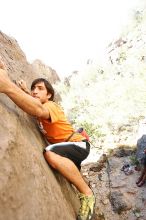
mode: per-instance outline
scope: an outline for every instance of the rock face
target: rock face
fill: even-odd
[[[21,110],[7,97],[3,94],[0,94],[0,220],[46,220],[55,220],[60,219],[65,220],[74,220],[79,206],[79,202],[73,189],[66,180],[57,173],[55,174],[54,172],[48,165],[44,159],[42,153],[43,148],[46,144],[43,140],[35,124],[34,119],[27,115]],[[0,33],[0,53],[7,67],[9,75],[12,80],[18,80],[22,78],[30,85],[31,81],[39,76],[39,74],[35,72],[30,64],[28,63],[24,54],[15,40],[10,38],[1,32]]]
[[[48,79],[51,83],[52,84],[57,83],[55,82],[60,81],[60,79],[55,70],[50,67],[49,67],[42,63],[43,62],[39,60],[35,60],[32,64],[32,66],[35,72],[39,73],[40,76]]]

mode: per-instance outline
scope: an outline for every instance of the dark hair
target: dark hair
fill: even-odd
[[[34,80],[31,85],[31,91],[32,91],[37,83],[44,82],[44,84],[47,90],[47,92],[51,94],[52,96],[48,99],[52,101],[54,100],[54,93],[55,95],[54,89],[50,83],[50,82],[43,78],[38,78]]]

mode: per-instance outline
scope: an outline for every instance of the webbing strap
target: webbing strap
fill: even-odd
[[[67,142],[71,139],[71,137],[77,132],[74,132],[64,141]]]

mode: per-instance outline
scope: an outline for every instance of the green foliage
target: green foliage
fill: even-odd
[[[132,164],[133,166],[136,165],[136,166],[139,165],[139,161],[137,159],[135,155],[131,155],[129,159],[130,159],[131,166]]]
[[[94,123],[89,123],[83,120],[81,124],[79,126],[77,123],[76,128],[78,126],[79,127],[83,127],[88,134],[90,138],[91,136],[92,138],[92,140],[96,140],[98,138],[103,137],[106,135],[102,133],[101,134],[101,130],[100,126],[96,125],[92,124]],[[78,124],[78,119],[77,122]]]

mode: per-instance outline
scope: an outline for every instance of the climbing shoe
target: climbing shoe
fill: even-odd
[[[94,195],[90,196],[86,196],[86,195],[80,193],[79,195],[80,203],[81,204],[77,218],[77,220],[91,220],[93,215],[95,202],[95,198]]]

